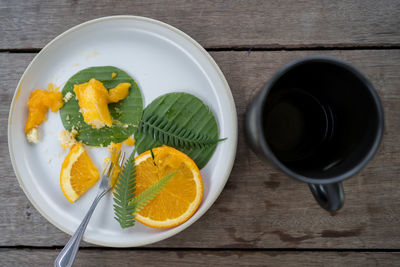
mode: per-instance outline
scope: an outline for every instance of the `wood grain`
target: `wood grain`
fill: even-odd
[[[183,232],[172,238],[152,245],[152,247],[225,248],[376,248],[400,249],[400,233],[398,229],[400,218],[400,146],[397,135],[400,130],[400,50],[368,50],[370,51],[281,52],[216,52],[212,54],[226,76],[235,99],[239,121],[239,142],[235,165],[226,187],[214,205],[200,220]],[[255,94],[280,66],[296,58],[311,54],[323,54],[338,57],[353,64],[369,77],[381,96],[385,111],[385,129],[384,140],[379,153],[361,173],[344,182],[346,201],[344,208],[336,213],[328,213],[317,206],[306,185],[292,180],[278,171],[268,163],[263,163],[248,149],[243,136],[243,118],[246,107]],[[7,150],[7,137],[6,128],[9,105],[19,77],[34,55],[30,54],[14,54],[0,53],[0,121],[3,126],[0,130],[0,148],[3,152],[0,156],[0,177],[2,184],[0,188],[0,246],[28,245],[35,246],[47,246],[64,245],[68,237],[45,220],[30,204],[19,187],[11,166]]]
[[[203,0],[168,1],[158,0],[142,0],[136,1],[114,0],[93,1],[89,0],[62,0],[58,1],[44,0],[25,1],[21,0],[0,0],[0,49],[18,49],[41,48],[52,39],[69,28],[85,21],[105,16],[127,14],[149,17],[166,22],[184,31],[208,48],[240,46],[249,47],[287,47],[285,48],[348,46],[377,46],[400,45],[400,1],[394,0],[375,1],[371,0],[334,1],[304,0],[300,1],[286,0],[279,1],[269,0],[240,1],[228,0],[209,1]]]
[[[171,266],[269,266],[371,266],[396,266],[400,260],[400,253],[374,252],[281,252],[243,251],[210,251],[192,250],[188,251],[126,250],[107,250],[95,249],[91,250],[80,250],[75,262],[75,266],[95,267],[100,266],[146,266],[150,267]],[[28,249],[0,249],[0,265],[4,267],[23,266],[51,266],[59,251],[60,250]]]

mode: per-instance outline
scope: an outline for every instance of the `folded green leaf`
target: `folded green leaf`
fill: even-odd
[[[77,139],[88,145],[95,146],[106,146],[112,142],[118,143],[123,141],[133,134],[139,124],[142,115],[143,107],[143,103],[140,90],[135,80],[122,70],[112,66],[103,66],[99,67],[91,67],[80,71],[71,77],[66,83],[62,90],[63,97],[70,92],[73,96],[64,105],[60,110],[60,115],[64,128],[70,131],[74,129],[78,131]],[[129,95],[124,99],[116,103],[112,103],[108,105],[110,113],[114,123],[111,127],[105,127],[98,129],[93,129],[90,125],[86,124],[81,113],[79,112],[80,108],[74,92],[74,85],[88,82],[92,77],[102,82],[107,89],[111,89],[121,83],[130,83]],[[117,76],[113,78],[112,73],[116,73]]]
[[[198,133],[182,127],[171,121],[161,119],[157,115],[147,114],[142,119],[139,127],[141,132],[151,135],[154,139],[159,141],[167,145],[175,147],[199,148],[203,148],[206,146],[213,145],[221,141],[227,139],[225,138],[223,139],[213,138],[204,134]]]
[[[198,98],[191,94],[179,92],[164,94],[157,98],[144,109],[141,122],[135,134],[136,146],[139,154],[164,144],[171,146],[183,152],[193,159],[200,169],[204,167],[210,159],[216,148],[217,143],[223,139],[219,139],[218,126],[215,118],[210,108],[206,105]]]

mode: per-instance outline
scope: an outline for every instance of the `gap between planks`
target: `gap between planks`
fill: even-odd
[[[270,45],[252,45],[230,46],[214,46],[204,47],[207,51],[212,52],[218,52],[241,51],[304,51],[323,50],[327,51],[344,50],[395,50],[400,49],[400,44],[382,44],[360,45],[351,45],[345,44],[337,45],[322,45],[318,44],[312,45],[295,45],[291,46],[279,45],[272,44]],[[30,48],[16,49],[11,48],[7,49],[0,49],[0,53],[37,53],[41,51],[41,48]]]
[[[179,251],[186,252],[195,251],[199,251],[222,252],[229,251],[262,252],[327,252],[325,253],[333,252],[381,252],[400,253],[400,249],[376,249],[350,248],[346,249],[322,248],[188,248],[183,248],[154,247],[139,247],[125,248],[103,247],[80,247],[79,250],[94,251],[98,250],[121,251]],[[63,246],[0,246],[0,251],[9,250],[32,250],[39,249],[46,250],[63,249]]]

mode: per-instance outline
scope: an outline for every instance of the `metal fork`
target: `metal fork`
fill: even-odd
[[[111,190],[112,186],[110,182],[114,167],[114,164],[109,161],[103,173],[102,179],[98,189],[98,193],[86,215],[74,234],[59,254],[54,263],[54,267],[68,267],[72,266],[79,248],[80,243],[82,239],[87,226],[92,215],[97,205],[100,200],[105,194]],[[125,158],[125,153],[119,154],[119,165],[122,166]]]

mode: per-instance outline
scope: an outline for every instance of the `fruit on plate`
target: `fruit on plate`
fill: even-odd
[[[110,184],[114,186],[119,174],[121,171],[121,167],[118,162],[121,154],[121,149],[123,144],[127,145],[128,146],[133,146],[135,142],[135,140],[131,137],[130,137],[123,142],[115,144],[112,141],[111,144],[107,147],[109,154],[110,152],[110,157],[106,157],[105,159],[105,163],[111,161],[114,166],[113,173],[112,171]]]
[[[71,131],[63,130],[59,132],[58,137],[62,147],[65,149],[74,145],[78,143],[75,137],[77,135],[77,131],[75,130]]]
[[[111,156],[105,161],[111,161],[111,162],[114,167],[113,167],[110,179],[110,183],[113,187],[121,171],[121,167],[119,163],[119,158],[120,160],[121,153],[120,149],[114,148],[111,153]]]
[[[73,90],[77,97],[81,113],[82,113],[85,122],[90,125],[94,128],[97,129],[101,128],[105,126],[112,127],[112,119],[109,111],[108,104],[111,103],[115,103],[127,97],[129,93],[130,83],[121,83],[116,86],[108,91],[102,82],[101,82],[93,78],[88,82],[81,84],[75,85]]]
[[[72,203],[74,202],[81,196],[99,180],[99,172],[87,153],[84,148],[83,144],[81,142],[72,146],[70,151],[64,160],[62,164],[60,178],[60,182],[62,191],[67,199]]]
[[[121,154],[121,150],[123,143],[119,143],[115,144],[112,142],[111,143],[107,148],[109,153],[110,153],[110,157],[106,157],[104,160],[105,165],[106,164],[109,162],[111,162],[114,166],[112,173],[111,172],[110,183],[113,187],[121,171],[121,167],[119,163],[119,159]]]
[[[52,112],[56,112],[63,106],[62,93],[54,90],[50,90],[50,84],[49,86],[49,90],[45,90],[37,89],[31,93],[30,97],[28,101],[28,115],[27,120],[25,126],[25,133],[29,142],[36,143],[38,142],[38,136],[37,127],[48,118],[45,117],[49,108]]]
[[[63,87],[62,92],[65,99],[69,99],[60,110],[60,117],[65,129],[69,131],[75,129],[78,133],[75,138],[88,146],[97,146],[106,147],[112,142],[116,144],[122,142],[132,135],[136,130],[142,116],[143,106],[143,101],[141,91],[134,79],[121,69],[111,66],[100,66],[96,67],[90,67],[82,70],[70,77]],[[93,79],[97,80],[100,88],[104,87],[108,90],[107,94],[111,101],[121,100],[115,103],[110,103],[103,108],[108,111],[111,117],[112,127],[94,128],[86,122],[82,113],[86,109],[79,104],[79,100],[74,90],[77,85],[87,84]],[[99,88],[89,88],[94,95],[99,94]],[[100,89],[100,94],[102,91],[105,99],[105,94],[104,90]],[[86,121],[94,119],[86,117]],[[100,126],[105,122],[100,122]],[[96,111],[95,115],[100,114]]]
[[[126,139],[123,143],[127,145],[127,146],[131,146],[135,145],[135,139],[132,138],[132,137],[128,137],[130,138]]]
[[[165,176],[175,171],[179,171],[168,183],[158,196],[157,196],[136,215],[136,220],[148,226],[158,228],[166,228],[176,226],[188,220],[195,212],[198,208],[201,202],[203,193],[203,187],[201,175],[197,166],[193,160],[185,154],[169,146],[161,146],[145,152],[135,158],[136,168],[136,194],[138,195],[146,189]]]

